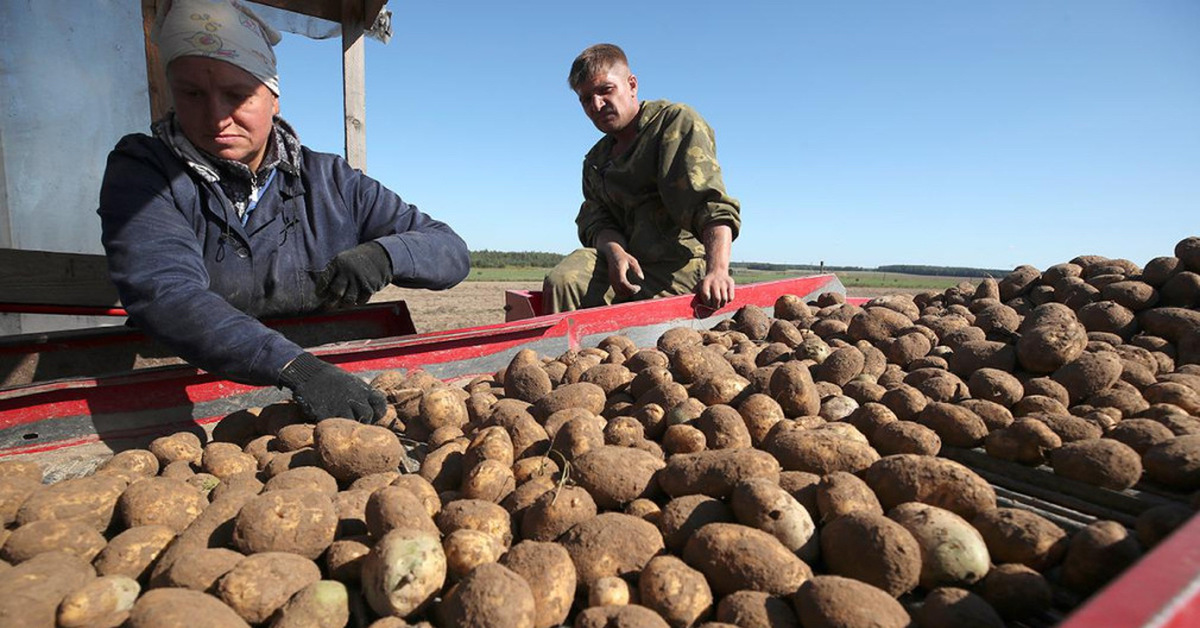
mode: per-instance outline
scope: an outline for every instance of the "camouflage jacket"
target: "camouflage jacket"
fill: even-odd
[[[595,144],[585,158],[583,170],[583,202],[576,220],[579,238],[585,247],[593,247],[595,236],[603,229],[613,229],[624,235],[627,241],[627,251],[643,263],[685,260],[704,256],[704,246],[699,239],[706,225],[716,220],[729,223],[736,238],[740,228],[739,203],[726,194],[716,156],[713,132],[699,114],[685,104],[656,100],[643,102],[637,124],[637,135],[631,147],[621,155],[609,158],[616,139],[607,135]]]

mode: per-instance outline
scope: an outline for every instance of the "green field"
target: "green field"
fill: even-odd
[[[960,282],[963,278],[868,271],[845,271],[835,273],[846,287],[887,288],[942,290],[953,286]],[[473,268],[467,281],[541,282],[549,268],[536,267],[514,267],[499,268]],[[732,275],[738,283],[748,284],[814,274],[810,272],[786,271],[763,271],[734,268]],[[967,279],[976,284],[979,279]]]

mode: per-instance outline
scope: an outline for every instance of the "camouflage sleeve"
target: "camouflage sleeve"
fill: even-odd
[[[584,173],[582,178],[584,199],[576,219],[579,240],[584,247],[593,247],[595,238],[598,233],[606,229],[620,230],[610,210],[597,198],[587,174],[588,164],[584,163]]]
[[[726,193],[716,155],[715,142],[712,130],[699,114],[685,105],[676,104],[673,117],[665,122],[659,149],[659,190],[668,212],[676,223],[700,237],[705,226],[713,222],[724,222],[730,225],[735,239],[740,231],[740,204]]]

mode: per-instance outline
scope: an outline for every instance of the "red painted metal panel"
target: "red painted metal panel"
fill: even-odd
[[[843,290],[835,276],[827,275],[753,285],[739,289],[737,301],[714,313],[701,310],[691,295],[537,317],[516,322],[401,337],[390,337],[340,343],[312,349],[317,355],[350,371],[367,375],[387,369],[423,367],[442,378],[458,378],[495,370],[517,349],[530,346],[549,354],[577,346],[588,337],[690,322],[707,327],[746,304],[771,306],[780,294],[789,293],[807,298],[820,292]],[[142,423],[127,428],[124,416],[159,413],[174,420],[190,417],[196,423],[210,416],[205,409],[219,401],[255,395],[262,400],[262,389],[226,381],[185,365],[99,378],[75,378],[0,390],[0,435],[6,430],[10,449],[19,431],[47,439],[55,424],[94,428],[95,419],[113,423],[109,434],[122,434],[142,429]],[[65,445],[88,437],[83,434],[54,435]],[[24,444],[20,449],[48,446],[40,442]],[[13,451],[0,449],[0,457]],[[697,318],[709,314],[707,321]]]
[[[1059,628],[1133,627],[1156,628],[1193,628],[1200,625],[1200,517],[1193,516],[1188,522],[1115,580],[1095,595],[1061,624]]]

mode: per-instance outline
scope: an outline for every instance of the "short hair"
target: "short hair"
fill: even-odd
[[[585,81],[596,75],[607,71],[618,64],[628,67],[628,60],[623,50],[616,44],[602,43],[593,45],[587,48],[576,57],[572,64],[568,78],[569,87],[574,91]]]

